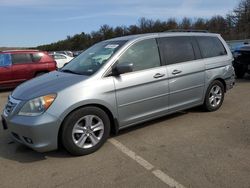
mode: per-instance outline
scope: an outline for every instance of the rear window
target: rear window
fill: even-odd
[[[220,40],[216,37],[203,36],[200,36],[196,37],[202,54],[203,58],[207,58],[220,56],[225,55],[227,54],[226,50]]]
[[[21,54],[11,54],[12,62],[14,64],[21,64],[28,63],[32,63],[31,55],[28,53],[23,53]]]
[[[188,37],[167,37],[165,38],[160,38],[159,40],[161,48],[161,50],[167,63],[168,64],[172,64],[190,61],[196,59],[193,47],[192,42]]]

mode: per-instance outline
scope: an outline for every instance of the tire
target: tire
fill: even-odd
[[[61,140],[62,144],[67,151],[71,154],[77,156],[86,155],[94,152],[100,148],[105,142],[109,136],[110,132],[110,120],[106,112],[99,108],[95,107],[84,107],[73,112],[67,117],[62,126],[61,136]]]
[[[216,80],[212,82],[208,88],[206,94],[203,106],[205,110],[210,112],[218,110],[221,106],[224,100],[224,96],[225,90],[224,86],[221,81]]]

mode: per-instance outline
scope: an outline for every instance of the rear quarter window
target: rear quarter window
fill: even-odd
[[[216,37],[204,36],[197,36],[196,38],[200,48],[203,58],[207,58],[221,56],[226,55],[227,53],[225,48],[221,41]]]
[[[44,55],[43,53],[35,53],[31,54],[31,55],[33,62],[39,62]]]

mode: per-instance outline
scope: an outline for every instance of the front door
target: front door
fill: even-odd
[[[123,74],[117,77],[114,77],[115,88],[116,90],[117,106],[119,117],[120,125],[123,126],[144,121],[153,117],[159,116],[167,112],[168,106],[168,84],[166,67],[162,66],[161,65],[157,43],[155,39],[147,39],[134,44],[125,51],[119,59],[117,63],[133,63],[133,72]]]

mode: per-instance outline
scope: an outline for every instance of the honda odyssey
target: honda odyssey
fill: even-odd
[[[104,41],[96,44],[85,51],[60,70],[49,73],[26,82],[16,88],[10,95],[2,116],[2,124],[10,133],[15,140],[37,151],[42,152],[58,149],[59,142],[69,152],[74,155],[83,155],[91,153],[100,148],[107,139],[111,132],[116,133],[120,130],[130,126],[182,110],[201,105],[208,111],[214,111],[220,108],[224,99],[224,93],[233,87],[235,80],[234,69],[232,65],[233,57],[226,43],[219,34],[205,33],[181,33],[167,32],[127,36]]]

